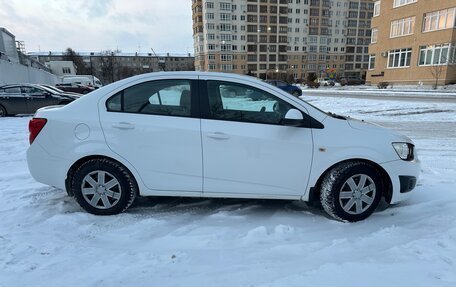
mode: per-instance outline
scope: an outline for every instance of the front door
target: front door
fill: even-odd
[[[218,193],[241,194],[254,197],[297,197],[304,194],[311,166],[313,146],[311,129],[298,127],[284,126],[281,122],[288,110],[295,107],[279,97],[259,89],[246,85],[228,82],[208,80],[207,88],[209,112],[201,122],[203,149],[204,175],[204,194]]]
[[[200,128],[200,119],[193,107],[198,103],[196,81],[175,79],[176,80],[167,80],[156,80],[137,84],[115,94],[104,104],[99,107],[101,124],[106,141],[111,150],[126,160],[136,169],[145,185],[150,189],[161,191],[202,192],[202,154]]]
[[[22,87],[23,95],[24,93],[26,101],[27,109],[28,113],[33,113],[40,108],[47,106],[55,105],[59,103],[58,102],[55,98],[50,95],[50,93],[44,90],[34,87]]]

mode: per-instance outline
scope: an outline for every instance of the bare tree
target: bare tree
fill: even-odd
[[[435,81],[434,86],[433,84],[433,89],[437,89],[438,83],[439,80],[446,66],[444,65],[438,64],[434,64],[430,66],[429,67],[429,71],[433,77]]]
[[[75,51],[71,48],[67,48],[63,56],[63,60],[68,61],[72,61],[76,67],[77,73],[77,74],[81,75],[90,74],[90,68],[86,67],[86,66],[81,56]]]

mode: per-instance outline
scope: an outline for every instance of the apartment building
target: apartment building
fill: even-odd
[[[372,22],[372,35],[369,50],[370,60],[367,81],[374,85],[380,82],[386,82],[396,84],[415,84],[438,85],[456,83],[456,0],[448,0],[431,1],[426,0],[383,0],[374,2],[374,15]]]
[[[193,0],[193,28],[196,70],[231,72],[242,74],[250,74],[264,79],[270,77],[292,77],[297,80],[305,80],[309,74],[324,77],[347,76],[365,77],[368,66],[368,47],[371,38],[370,23],[373,13],[374,3],[369,0],[348,1],[344,0],[335,1],[325,0],[235,0],[230,2],[226,0]]]

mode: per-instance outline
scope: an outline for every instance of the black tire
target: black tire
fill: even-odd
[[[338,220],[352,222],[363,220],[370,216],[376,209],[380,201],[383,191],[383,186],[381,176],[377,170],[369,164],[364,162],[353,161],[339,164],[330,170],[323,179],[321,187],[320,200],[324,210],[332,217]],[[355,191],[351,188],[356,185]]]
[[[7,112],[5,108],[1,105],[0,106],[0,117],[5,117],[7,116]]]
[[[122,165],[114,161],[107,159],[92,159],[82,164],[73,174],[70,189],[80,206],[85,210],[90,213],[98,215],[114,215],[125,211],[134,201],[138,192],[138,187],[132,174]],[[90,184],[90,176],[93,180],[99,174],[103,174],[102,186],[93,187],[95,184]],[[117,184],[109,189],[104,188],[111,182],[115,182],[113,179],[117,180]],[[88,190],[94,190],[93,195],[86,192]],[[100,183],[100,177],[97,177],[96,185]],[[95,203],[91,205],[90,200],[93,200]],[[83,186],[86,191],[83,193]],[[98,195],[98,199],[93,198]]]
[[[294,91],[293,93],[292,91],[292,95],[296,97],[299,97],[300,96],[298,91]]]

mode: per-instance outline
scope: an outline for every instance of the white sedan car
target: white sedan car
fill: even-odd
[[[165,72],[140,75],[122,80],[99,89],[65,106],[48,107],[38,110],[29,125],[31,144],[27,152],[28,163],[31,174],[37,181],[66,190],[88,212],[100,215],[110,215],[125,211],[133,202],[136,196],[169,196],[284,199],[320,202],[326,212],[336,219],[353,222],[367,218],[376,208],[382,196],[388,203],[396,203],[406,199],[415,185],[421,168],[412,141],[406,137],[375,125],[325,112],[275,87],[251,77],[219,73],[189,72]]]

